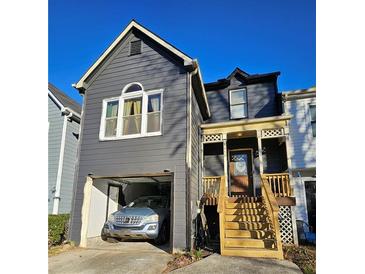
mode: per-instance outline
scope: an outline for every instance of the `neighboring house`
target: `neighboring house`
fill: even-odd
[[[71,209],[71,205],[74,177],[80,122],[81,106],[76,102],[70,98],[64,93],[50,83],[48,85],[48,213],[53,214],[70,213]]]
[[[297,202],[296,211],[296,219],[303,221],[311,226],[314,231],[316,230],[316,157],[316,87],[312,88],[283,92],[283,102],[285,113],[292,115],[293,117],[290,122],[290,133],[292,157],[292,171],[294,178],[294,183]]]
[[[222,255],[283,258],[282,243],[296,243],[296,233],[294,205],[295,199],[291,186],[291,158],[287,156],[289,136],[289,123],[291,116],[283,114],[281,97],[278,93],[277,82],[278,72],[251,75],[237,68],[228,76],[215,82],[204,84],[197,60],[193,59],[133,20],[74,86],[84,96],[79,148],[70,229],[70,238],[85,247],[95,238],[100,238],[100,232],[109,214],[141,195],[163,194],[171,199],[170,250],[194,249],[197,239],[196,227],[206,214],[212,242],[214,237],[219,238]],[[211,219],[217,218],[217,209],[220,213],[218,222]],[[214,227],[214,223],[219,223],[219,230]]]

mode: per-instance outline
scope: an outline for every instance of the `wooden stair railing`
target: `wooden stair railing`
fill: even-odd
[[[223,175],[220,179],[219,190],[218,202],[217,211],[219,214],[219,218],[220,238],[220,247],[221,255],[224,255],[224,248],[225,228],[225,205],[226,197],[228,197],[225,181],[225,177]]]
[[[262,199],[268,212],[270,222],[272,226],[275,236],[277,247],[278,257],[279,259],[283,259],[283,253],[281,237],[280,232],[280,226],[278,218],[279,212],[279,207],[271,188],[267,178],[264,174],[262,177],[261,175],[261,187]]]
[[[265,175],[261,177],[262,183],[261,189],[262,197],[249,197],[245,196],[237,197],[228,197],[225,178],[223,175],[220,179],[217,208],[219,216],[220,252],[222,256],[232,256],[255,257],[283,259],[283,254],[278,216],[279,212],[278,204]]]

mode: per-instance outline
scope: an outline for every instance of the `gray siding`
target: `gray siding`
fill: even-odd
[[[205,144],[204,147],[204,167],[203,171],[204,176],[224,176],[224,161],[223,148],[223,144],[221,143],[213,143],[211,144]]]
[[[293,117],[290,121],[290,142],[292,153],[292,168],[295,169],[314,168],[316,165],[316,139],[313,135],[310,120],[311,122],[309,107],[310,104],[316,104],[316,98],[306,98],[304,99],[298,99],[290,101],[285,101],[285,109],[287,113],[292,115]]]
[[[247,88],[248,112],[248,118],[259,118],[280,115],[276,97],[276,86],[274,82],[270,82],[251,84],[246,85],[245,83],[233,77],[229,86],[223,89],[212,91],[208,91],[207,95],[212,117],[209,121],[210,123],[221,122],[230,120],[229,99],[229,90],[245,87]]]
[[[77,148],[78,144],[78,140],[73,133],[78,134],[80,125],[74,121],[68,121],[67,124],[64,155],[62,175],[61,180],[61,192],[60,194],[61,198],[59,206],[59,214],[66,213],[70,213],[71,209],[72,197],[76,159]]]
[[[53,201],[54,193],[56,185],[57,172],[58,170],[59,156],[61,140],[63,124],[63,118],[60,110],[54,102],[48,97],[48,214],[52,213],[53,207]]]
[[[197,101],[194,94],[192,97],[192,125],[191,132],[192,136],[191,151],[192,152],[191,159],[192,159],[191,164],[191,170],[190,174],[191,182],[190,188],[191,210],[192,226],[190,238],[193,239],[195,232],[195,226],[197,214],[197,201],[200,200],[201,191],[200,187],[201,183],[201,166],[200,143],[201,145],[200,137],[200,133],[199,129],[203,119],[202,118]]]
[[[155,45],[143,37],[143,53],[139,55],[129,56],[129,41],[135,38],[135,34],[131,33],[126,38],[118,47],[108,62],[88,88],[84,99],[82,136],[80,147],[79,163],[71,227],[71,238],[77,242],[80,238],[81,220],[81,209],[83,201],[83,189],[86,177],[90,172],[96,175],[113,176],[129,174],[154,173],[161,172],[166,169],[170,169],[174,174],[174,232],[173,247],[178,248],[186,248],[186,130],[186,113],[187,79],[185,71],[173,61]],[[130,82],[140,82],[146,90],[164,88],[163,109],[163,135],[161,136],[109,141],[99,141],[99,130],[103,99],[120,95],[123,87]]]
[[[280,143],[278,138],[270,138],[268,139],[263,139],[262,141],[263,155],[263,169],[264,173],[274,173],[287,172],[287,161],[285,143]]]

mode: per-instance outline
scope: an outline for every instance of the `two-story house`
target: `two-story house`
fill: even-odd
[[[204,84],[198,62],[133,20],[74,86],[84,98],[82,109],[81,128],[70,231],[71,239],[86,247],[94,238],[99,238],[102,227],[109,214],[139,196],[160,194],[169,195],[171,211],[170,234],[171,251],[194,248],[199,217],[213,208],[219,217],[219,231],[220,250],[223,255],[282,258],[282,242],[295,242],[295,225],[293,221],[295,200],[291,186],[291,160],[288,156],[289,124],[290,116],[282,114],[281,98],[278,93],[277,82],[278,72],[251,75],[237,68],[227,78]]]
[[[48,213],[52,214],[71,213],[71,208],[73,188],[77,149],[80,123],[81,105],[79,104],[49,82],[48,87]]]
[[[298,221],[302,221],[309,225],[315,233],[316,227],[316,87],[312,88],[283,92],[283,104],[285,113],[292,116],[290,123],[290,134],[291,140],[290,144],[292,153],[292,162],[293,184],[296,195],[296,217]],[[304,225],[304,229],[308,228]]]

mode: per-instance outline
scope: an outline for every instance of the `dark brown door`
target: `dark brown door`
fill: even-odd
[[[230,195],[242,195],[253,196],[252,170],[252,150],[231,150],[229,154],[229,162],[230,184]]]

